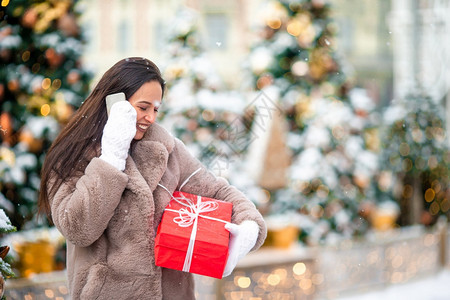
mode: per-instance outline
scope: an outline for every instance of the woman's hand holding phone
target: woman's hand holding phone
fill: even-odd
[[[133,106],[127,101],[119,101],[112,105],[108,120],[104,128],[101,143],[101,154],[100,158],[112,165],[122,172],[125,168],[126,160],[130,144],[136,133],[136,121],[137,113]]]

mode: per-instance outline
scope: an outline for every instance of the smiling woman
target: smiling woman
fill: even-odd
[[[40,211],[46,213],[67,240],[67,269],[69,288],[72,299],[115,299],[119,298],[142,299],[194,299],[194,280],[190,273],[155,266],[154,248],[156,231],[164,210],[176,190],[229,202],[233,208],[231,222],[224,227],[231,233],[227,263],[223,275],[230,275],[240,258],[262,245],[266,235],[266,228],[263,218],[250,200],[224,180],[216,177],[188,152],[184,144],[155,122],[164,94],[165,84],[156,65],[145,58],[128,58],[118,62],[105,73],[93,91],[56,139],[48,153],[43,167],[39,203]],[[118,93],[124,93],[127,101],[118,101],[112,105],[108,119],[105,97]]]
[[[145,83],[133,94],[129,100],[130,104],[134,107],[137,112],[137,120],[136,127],[137,131],[134,139],[139,141],[143,137],[149,126],[155,122],[159,108],[161,103],[162,93],[162,88],[158,81],[151,81]]]

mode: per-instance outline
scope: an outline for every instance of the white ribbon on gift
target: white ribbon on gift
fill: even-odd
[[[191,265],[194,249],[198,224],[198,218],[200,217],[225,223],[226,224],[230,222],[215,218],[203,215],[202,214],[216,210],[219,206],[217,202],[213,201],[206,201],[202,202],[202,197],[197,194],[197,203],[187,198],[183,195],[180,197],[174,197],[167,188],[160,184],[157,184],[170,194],[172,199],[181,205],[186,206],[178,210],[170,209],[164,209],[167,211],[178,213],[178,216],[172,220],[180,227],[190,227],[193,223],[193,226],[187,251],[182,271],[189,272]],[[179,190],[188,182],[191,177],[201,170],[201,167],[195,171],[184,181]]]

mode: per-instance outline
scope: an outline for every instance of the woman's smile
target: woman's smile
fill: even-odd
[[[148,128],[150,125],[151,124],[144,125],[146,124],[139,124],[138,122],[137,127],[137,129],[143,132],[145,132]]]

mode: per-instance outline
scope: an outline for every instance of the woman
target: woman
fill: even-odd
[[[202,164],[190,155],[181,141],[173,137],[155,122],[159,106],[163,97],[165,84],[156,65],[145,58],[129,58],[120,61],[106,72],[83,104],[56,139],[47,154],[42,171],[39,205],[67,240],[67,269],[70,295],[74,299],[194,299],[194,284],[192,274],[155,266],[154,241],[157,227],[171,196],[164,188],[173,193],[195,170],[202,168],[181,189],[186,192],[233,203],[232,224],[225,225],[230,232],[229,258],[223,276],[229,275],[239,259],[262,244],[266,235],[266,229],[263,219],[252,203],[241,193],[225,181],[208,172]],[[105,96],[123,91],[128,101],[119,102],[113,105],[108,119],[105,101]]]

